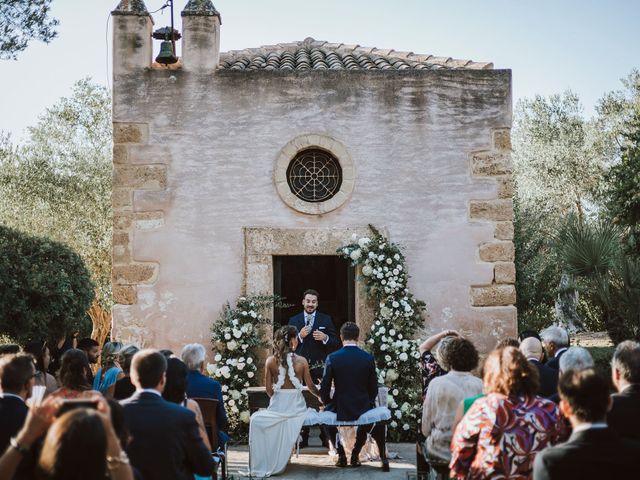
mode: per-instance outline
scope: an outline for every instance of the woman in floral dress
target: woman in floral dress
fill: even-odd
[[[559,436],[558,424],[559,410],[553,402],[536,396],[539,381],[537,369],[530,364],[519,350],[512,346],[493,351],[487,358],[484,368],[484,388],[487,395],[475,401],[457,427],[452,442],[452,459],[450,465],[450,477],[456,479],[511,479],[520,480],[531,479],[533,464],[536,454],[557,440]]]

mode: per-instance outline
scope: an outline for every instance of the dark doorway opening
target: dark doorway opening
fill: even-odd
[[[330,315],[337,330],[347,321],[355,321],[355,270],[346,259],[335,256],[274,256],[274,293],[285,298],[285,303],[293,305],[289,308],[274,308],[274,330],[288,323],[289,318],[302,311],[302,295],[305,290],[310,289],[318,290],[320,296],[318,311]]]

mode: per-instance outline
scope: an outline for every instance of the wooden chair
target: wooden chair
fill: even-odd
[[[211,445],[211,452],[220,459],[221,475],[221,480],[226,480],[226,445],[223,452],[219,452],[218,431],[217,420],[218,400],[207,398],[194,398],[192,399],[198,403],[202,414],[206,432]]]

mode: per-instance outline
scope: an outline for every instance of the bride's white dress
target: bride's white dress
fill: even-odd
[[[250,474],[255,477],[265,477],[282,473],[285,469],[291,455],[307,413],[307,406],[302,393],[303,387],[295,375],[293,367],[293,354],[288,354],[287,359],[288,370],[280,365],[277,383],[273,385],[274,392],[267,409],[258,411],[253,414],[250,421],[249,442],[250,454],[249,458]],[[287,375],[295,388],[291,389],[282,389]]]

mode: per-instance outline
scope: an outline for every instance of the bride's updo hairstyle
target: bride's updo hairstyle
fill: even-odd
[[[294,352],[291,349],[290,343],[291,339],[296,338],[298,334],[296,326],[286,325],[277,330],[274,341],[274,355],[278,361],[279,364],[286,368],[287,368],[286,358],[288,354]]]

